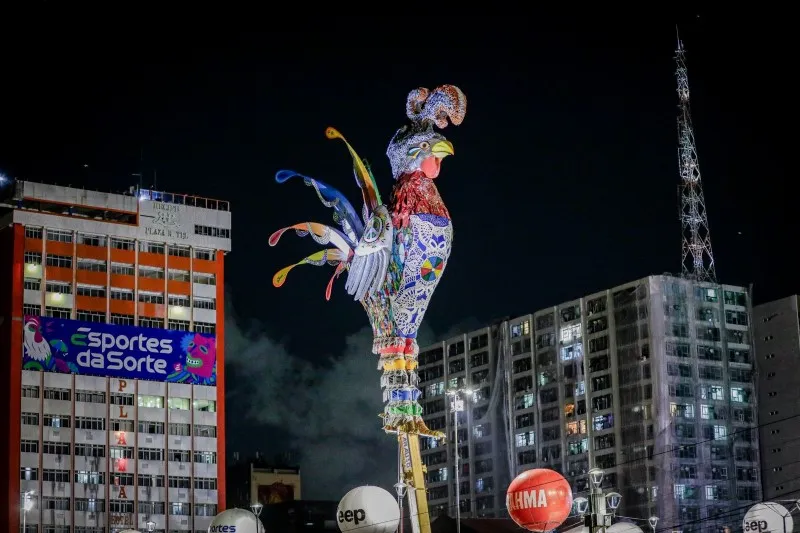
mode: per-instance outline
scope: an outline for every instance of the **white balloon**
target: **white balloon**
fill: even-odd
[[[234,508],[223,511],[212,520],[207,533],[265,533],[264,527],[260,520],[257,521],[256,516],[249,510]]]
[[[372,486],[362,486],[351,490],[343,497],[338,506],[336,519],[341,532],[357,531],[361,533],[395,533],[400,522],[400,510],[395,496],[380,487]]]
[[[628,522],[619,521],[606,528],[606,533],[643,533],[643,531],[640,527],[635,524]]]
[[[777,503],[769,502],[756,504],[749,509],[745,515],[743,520],[742,527],[744,533],[792,533],[794,525],[792,515],[785,507]]]
[[[136,530],[128,529],[129,530],[125,530],[118,532],[121,533],[140,533],[140,532]]]

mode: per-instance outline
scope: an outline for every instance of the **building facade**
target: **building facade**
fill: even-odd
[[[238,453],[234,453],[232,459],[228,465],[228,474],[227,479],[231,488],[228,494],[228,506],[248,509],[252,503],[258,502],[265,506],[281,503],[301,500],[301,483],[300,468],[292,466],[282,465],[265,460],[259,453],[253,459],[240,459]]]
[[[800,409],[800,327],[798,318],[798,295],[788,297],[754,307],[754,332],[757,357],[758,377],[762,482],[764,499],[771,501],[782,500],[797,500],[800,496]]]
[[[0,440],[4,498],[0,518],[7,530],[28,533],[105,533],[127,529],[144,529],[152,521],[157,532],[206,532],[212,518],[225,507],[224,326],[224,254],[230,250],[231,214],[227,203],[184,195],[132,189],[129,194],[112,194],[17,180],[3,191],[0,219],[0,245],[3,255],[0,344],[10,363],[1,380],[7,402],[3,422],[9,438]]]
[[[451,417],[440,407],[446,390],[460,380],[474,386],[469,354],[462,349],[483,334],[487,336],[493,356],[487,375],[502,376],[498,392],[489,402],[496,413],[478,416],[492,420],[492,440],[503,448],[484,455],[473,446],[486,437],[476,437],[477,425],[472,421],[463,438],[470,443],[461,508],[477,516],[503,516],[506,480],[525,470],[540,467],[560,471],[572,483],[575,496],[588,492],[588,470],[594,466],[605,470],[604,488],[622,493],[621,515],[639,517],[660,516],[659,528],[714,532],[739,523],[747,504],[761,500],[756,399],[751,345],[749,296],[745,288],[694,282],[666,275],[653,276],[514,319],[420,351],[420,370],[427,419],[443,418],[449,431]],[[452,445],[423,451],[427,468],[432,510],[453,509]],[[472,415],[486,405],[471,404]]]

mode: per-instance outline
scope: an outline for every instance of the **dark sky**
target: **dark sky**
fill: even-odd
[[[385,148],[395,129],[405,123],[404,99],[411,88],[449,83],[460,86],[470,102],[464,124],[444,130],[457,154],[445,161],[438,184],[455,224],[455,250],[425,321],[439,335],[460,323],[524,313],[654,273],[680,272],[680,227],[677,215],[676,96],[674,74],[675,22],[681,22],[692,92],[693,116],[719,278],[726,284],[755,284],[755,299],[763,301],[799,291],[793,255],[798,224],[788,209],[797,204],[787,176],[789,144],[792,133],[788,34],[779,21],[749,15],[686,14],[660,17],[630,13],[611,18],[578,20],[516,17],[444,18],[433,23],[423,14],[413,32],[399,28],[400,19],[336,18],[286,25],[282,33],[238,34],[222,31],[98,31],[41,23],[3,67],[4,109],[0,131],[0,170],[13,177],[119,191],[137,182],[130,174],[144,170],[148,187],[157,171],[157,189],[231,200],[233,214],[233,251],[226,260],[227,287],[236,312],[228,318],[256,358],[273,343],[297,364],[318,363],[348,351],[345,339],[367,325],[363,310],[346,296],[341,278],[329,303],[323,299],[329,268],[298,268],[280,290],[271,287],[272,273],[315,249],[313,241],[286,236],[277,248],[268,248],[267,237],[277,228],[307,219],[330,223],[330,214],[301,183],[275,184],[275,170],[292,168],[337,186],[355,202],[359,196],[344,146],[325,139],[325,126],[336,126],[373,165],[385,197],[391,186]],[[253,450],[252,434],[242,421],[230,434],[233,447]],[[378,394],[378,375],[371,355],[362,353],[365,376],[375,377],[364,394]],[[280,409],[277,397],[263,398],[264,410]],[[297,443],[315,437],[288,430]],[[378,433],[377,418],[366,423]],[[241,397],[256,402],[253,390]],[[269,437],[271,451],[282,448]]]

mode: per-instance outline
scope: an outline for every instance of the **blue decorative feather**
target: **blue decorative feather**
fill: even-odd
[[[364,227],[363,223],[352,205],[340,191],[323,182],[298,173],[291,170],[282,170],[277,172],[275,178],[278,183],[283,183],[295,177],[302,178],[305,184],[314,188],[323,204],[327,207],[334,209],[334,219],[342,228],[345,235],[354,245],[358,242],[364,231]]]

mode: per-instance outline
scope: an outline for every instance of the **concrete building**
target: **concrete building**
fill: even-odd
[[[9,359],[0,387],[4,395],[0,471],[2,498],[0,521],[4,530],[28,533],[105,533],[126,529],[146,530],[146,522],[153,521],[157,532],[206,532],[212,518],[225,507],[224,327],[223,314],[224,254],[230,250],[231,214],[227,203],[185,195],[133,189],[127,194],[113,194],[17,180],[0,190],[0,250],[3,254],[0,296],[0,346]]]
[[[227,478],[231,487],[228,500],[229,507],[249,508],[252,503],[258,502],[265,506],[285,502],[289,502],[301,500],[301,483],[300,468],[268,461],[258,454],[253,459],[240,459],[239,454],[234,452],[233,459],[228,466],[228,474]]]
[[[789,297],[756,306],[753,313],[758,376],[761,457],[763,494],[765,500],[797,500],[800,495],[800,408],[800,324],[798,320],[798,295]]]
[[[478,402],[472,404],[459,440],[464,460],[461,509],[468,517],[502,517],[507,481],[518,473],[538,466],[561,471],[572,484],[575,495],[588,492],[587,472],[593,465],[606,471],[603,486],[623,494],[620,515],[638,517],[660,516],[659,528],[714,532],[740,523],[743,506],[761,499],[756,401],[750,333],[748,292],[745,288],[694,282],[666,275],[645,278],[469,333],[421,350],[420,367],[426,421],[452,434],[452,416],[447,413],[445,390],[460,383],[481,387]],[[432,513],[454,510],[453,440],[439,449],[424,445]]]

